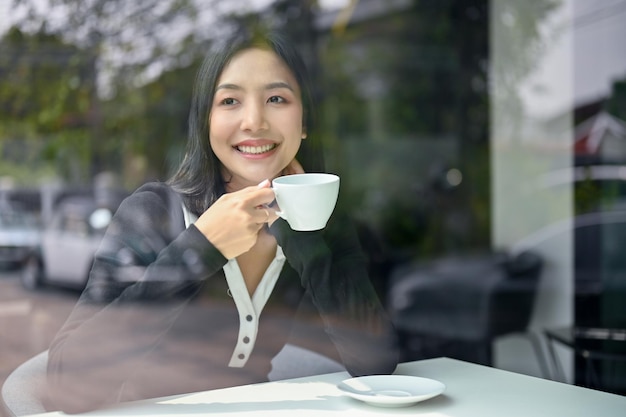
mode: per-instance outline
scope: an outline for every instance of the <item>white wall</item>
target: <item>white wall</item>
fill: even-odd
[[[516,0],[492,0],[490,29],[491,79],[490,91],[491,115],[492,221],[492,242],[495,249],[532,247],[543,256],[545,264],[531,327],[540,333],[544,328],[571,324],[573,320],[573,300],[572,239],[571,228],[565,227],[558,233],[551,233],[553,223],[571,221],[573,213],[573,189],[568,186],[557,189],[541,187],[541,177],[551,171],[572,167],[572,93],[573,77],[571,40],[572,34],[572,0],[564,0],[559,11],[541,26],[541,39],[534,53],[525,56],[520,46],[529,40],[524,38],[523,21],[518,10],[523,3]],[[541,376],[536,359],[528,341],[519,337],[508,337],[498,341],[494,347],[496,367]],[[528,63],[533,69],[530,76],[522,77],[517,71]],[[565,365],[572,361],[567,352],[561,351]],[[561,115],[556,120],[546,116]]]

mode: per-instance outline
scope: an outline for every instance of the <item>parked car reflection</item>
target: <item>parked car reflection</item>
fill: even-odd
[[[36,250],[39,245],[40,239],[40,235],[38,223],[35,216],[7,204],[0,204],[0,267],[4,269],[18,268],[22,266]]]
[[[40,249],[29,257],[21,273],[21,281],[26,288],[34,289],[44,285],[55,285],[82,290],[85,287],[94,258],[94,255],[100,244],[107,226],[112,218],[113,208],[98,206],[92,199],[84,197],[73,197],[65,200],[60,204],[51,221],[41,232],[41,238]]]

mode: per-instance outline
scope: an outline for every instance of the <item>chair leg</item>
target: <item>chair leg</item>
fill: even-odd
[[[539,365],[541,373],[543,378],[548,379],[553,379],[548,364],[542,345],[540,337],[534,332],[529,329],[525,334],[530,342],[533,349]]]
[[[547,344],[549,353],[550,355],[554,370],[553,378],[552,379],[556,381],[562,382],[566,382],[565,377],[565,373],[563,369],[562,365],[557,355],[551,338],[548,338]]]

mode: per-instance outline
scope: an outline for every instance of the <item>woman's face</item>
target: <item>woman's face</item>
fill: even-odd
[[[210,125],[209,138],[211,148],[222,164],[222,173],[227,184],[227,191],[234,191],[250,185],[255,185],[266,179],[274,179],[294,159],[303,137],[303,111],[300,88],[294,76],[286,65],[273,51],[255,48],[250,48],[237,53],[225,67],[218,80],[209,118]]]

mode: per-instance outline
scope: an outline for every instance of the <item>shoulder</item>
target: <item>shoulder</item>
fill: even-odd
[[[180,196],[167,184],[162,182],[150,182],[144,184],[139,187],[129,196],[123,201],[122,206],[127,205],[144,205],[151,206],[155,205],[158,207],[162,206],[167,207],[173,202],[181,202]]]
[[[123,201],[117,211],[116,216],[131,219],[136,222],[150,219],[151,221],[168,222],[182,220],[182,201],[180,195],[174,191],[168,184],[161,182],[151,182],[142,185]]]
[[[131,195],[131,197],[138,198],[147,198],[145,199],[157,198],[162,200],[166,200],[173,197],[178,195],[169,185],[163,182],[149,182],[142,185],[135,190]]]

